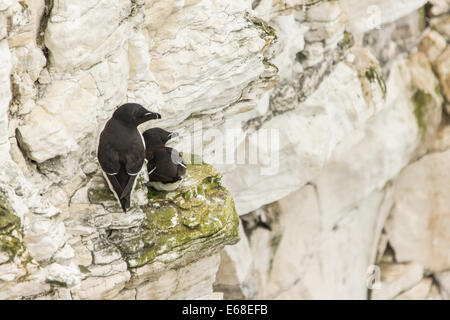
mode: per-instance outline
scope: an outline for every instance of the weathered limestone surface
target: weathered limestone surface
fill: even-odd
[[[414,114],[415,106],[414,101],[409,99],[412,94],[409,83],[405,83],[404,78],[414,82],[414,73],[422,70],[420,64],[412,59],[399,62],[391,71],[391,75],[386,85],[387,89],[386,106],[367,122],[365,126],[354,130],[344,138],[344,143],[339,144],[319,176],[311,184],[285,198],[280,201],[279,229],[271,238],[281,237],[276,246],[271,267],[269,271],[266,297],[281,298],[293,297],[304,298],[349,298],[358,299],[365,298],[367,293],[366,281],[368,268],[374,261],[382,227],[393,205],[393,195],[392,180],[409,161],[420,141],[419,121]],[[350,258],[351,264],[341,263],[338,257],[344,255]],[[441,113],[440,102],[430,106],[430,110],[436,107],[437,113]],[[430,68],[427,74],[433,76]],[[393,133],[397,138],[392,140]]]
[[[447,270],[446,272],[437,273],[436,276],[436,280],[439,286],[440,294],[443,299],[448,300],[450,299],[450,274]]]
[[[221,263],[217,275],[214,288],[216,292],[225,292],[224,299],[250,299],[254,298],[256,294],[255,273],[255,267],[252,259],[248,259],[252,254],[250,246],[241,223],[239,230],[240,240],[236,245],[225,247],[221,253]]]
[[[372,291],[371,299],[376,300],[382,300],[391,299],[403,292],[409,290],[418,284],[422,280],[423,272],[423,268],[421,264],[405,264],[381,265],[381,280],[380,287]]]
[[[432,284],[433,280],[429,278],[426,278],[422,280],[417,284],[410,289],[405,291],[399,295],[394,299],[398,300],[424,300],[428,297],[430,292],[431,292]]]
[[[396,256],[391,259],[392,267],[402,271],[391,275],[392,288],[368,290],[371,266],[376,262],[377,250],[384,252],[387,244],[395,249],[390,232],[384,232],[384,247],[378,247],[381,233],[387,217],[395,212],[397,190],[394,186],[397,176],[410,161],[429,151],[444,151],[449,149],[446,120],[442,114],[443,98],[440,90],[442,79],[435,76],[436,60],[448,46],[440,33],[434,33],[432,41],[423,40],[419,48],[425,55],[419,53],[411,55],[406,59],[391,55],[387,69],[386,93],[385,101],[381,102],[376,114],[360,126],[349,130],[327,159],[317,178],[304,179],[312,182],[307,186],[279,201],[274,220],[270,219],[272,232],[261,228],[251,229],[249,236],[253,262],[256,266],[256,284],[260,298],[302,299],[315,298],[363,298],[430,299],[441,298],[428,277],[419,282],[429,271],[420,260],[412,258],[414,269],[414,280],[402,279],[407,273]],[[410,26],[411,43],[396,43],[399,54],[418,45],[417,36],[424,28],[416,26],[417,21],[412,14],[400,26]],[[293,172],[300,169],[305,175],[304,161],[291,162],[283,181],[286,194],[290,193],[290,182],[297,177]],[[448,239],[444,239],[440,248],[435,251],[440,259],[445,259],[450,243]],[[423,228],[428,223],[406,218],[422,235],[428,233]],[[274,119],[286,116],[280,123],[281,130],[288,126],[296,111],[281,115]],[[283,137],[284,141],[304,138],[298,128],[289,130],[293,135]],[[271,186],[276,185],[276,177],[263,177],[257,178]],[[319,87],[299,108],[320,91],[322,85],[334,77],[332,72]],[[271,188],[264,199],[280,196]],[[382,267],[380,283],[384,276],[389,277],[388,269]],[[432,166],[438,172],[448,171],[445,166]],[[336,86],[327,86],[327,94],[322,92],[321,96],[326,96]],[[297,157],[297,153],[291,151],[282,157]],[[439,191],[442,187],[433,180],[430,184]],[[416,185],[420,179],[412,178],[408,185]],[[424,202],[434,206],[434,199],[425,198]],[[224,265],[230,268],[239,266],[228,261]],[[341,256],[349,257],[347,262],[341,263]],[[257,197],[245,196],[253,201],[260,201]],[[260,210],[255,210],[253,216],[260,216]],[[239,175],[245,177],[246,171],[242,170]],[[249,194],[254,185],[248,184]],[[362,73],[371,78],[370,72]],[[411,245],[409,251],[417,250]],[[444,188],[448,189],[448,178]],[[256,177],[256,169],[251,176]],[[416,198],[424,199],[416,193]]]
[[[349,20],[349,30],[357,36],[361,35],[368,31],[381,26],[383,24],[392,22],[422,7],[427,1],[425,0],[400,0],[396,1],[382,0],[369,0],[365,1],[351,0],[344,0],[340,2]]]
[[[449,299],[450,238],[448,238],[450,119],[449,63],[450,17],[448,1],[402,0],[339,0],[233,1],[101,0],[0,0],[0,299],[248,299],[259,298],[292,299],[326,298]],[[143,125],[140,130],[157,125],[181,134],[171,145],[186,154],[198,154],[203,159],[188,165],[188,174],[177,192],[156,192],[146,186],[146,169],[140,172],[129,213],[123,215],[102,176],[96,158],[97,136],[117,105],[133,101],[162,114],[163,119]],[[380,265],[379,285],[370,290],[371,274]]]
[[[429,272],[438,272],[450,268],[450,254],[448,247],[450,240],[447,232],[450,227],[450,197],[448,185],[450,178],[450,151],[435,153],[425,156],[404,170],[397,180],[395,201],[396,205],[392,213],[391,218],[385,226],[392,246],[396,254],[396,259],[401,262],[412,261],[420,262]],[[424,231],[423,225],[428,226]]]

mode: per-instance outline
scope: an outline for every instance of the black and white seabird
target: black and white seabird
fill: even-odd
[[[178,186],[176,185],[170,185],[180,181],[185,173],[186,171],[186,165],[184,160],[176,149],[165,146],[166,142],[179,134],[175,132],[169,132],[160,128],[152,128],[147,130],[142,134],[146,145],[146,150],[147,168],[149,176],[149,184],[157,189],[168,190],[172,190]]]
[[[115,110],[110,120],[107,121],[103,130],[100,134],[97,155],[98,160],[106,178],[109,186],[118,200],[124,212],[130,207],[130,200],[136,177],[143,165],[145,157],[145,142],[140,132],[138,131],[137,126],[147,121],[161,118],[160,114],[149,111],[140,105],[135,103],[126,103]]]

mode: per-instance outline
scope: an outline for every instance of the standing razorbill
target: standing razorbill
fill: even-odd
[[[175,132],[169,132],[160,128],[153,128],[147,130],[142,134],[146,145],[146,150],[147,168],[149,176],[149,184],[156,189],[169,191],[174,189],[178,186],[177,182],[181,180],[186,171],[186,165],[183,159],[177,150],[166,146],[165,143],[172,138],[179,135]]]
[[[97,153],[98,160],[106,178],[109,186],[118,200],[124,212],[130,207],[130,198],[136,177],[143,165],[145,157],[145,143],[143,138],[137,128],[137,126],[149,120],[162,118],[160,114],[149,111],[140,105],[135,103],[126,103],[115,110],[111,119],[107,121],[103,130],[100,135]]]

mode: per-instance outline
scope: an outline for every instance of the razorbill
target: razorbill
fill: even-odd
[[[126,103],[115,110],[110,120],[107,121],[104,128],[100,134],[97,153],[97,157],[104,174],[107,179],[110,188],[118,200],[124,212],[130,207],[130,200],[131,194],[137,175],[140,171],[143,165],[145,157],[145,142],[140,132],[138,131],[137,126],[147,121],[161,118],[160,114],[149,111],[140,105],[135,103]]]
[[[149,185],[158,190],[171,191],[177,188],[182,178],[186,171],[186,165],[184,160],[176,149],[165,146],[166,142],[179,135],[175,132],[169,132],[160,128],[153,128],[147,130],[142,134],[146,145],[146,150],[147,168],[149,176]]]

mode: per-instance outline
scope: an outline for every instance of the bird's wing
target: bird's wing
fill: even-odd
[[[138,150],[133,150],[125,155],[125,161],[126,159],[125,166],[126,172],[128,175],[128,181],[124,187],[119,199],[122,199],[128,195],[131,192],[134,185],[134,182],[144,163],[145,155],[144,150]]]
[[[149,174],[149,181],[158,181],[164,183],[169,183],[173,182],[178,181],[180,177],[179,177],[178,173],[179,163],[182,163],[182,158],[179,157],[178,152],[173,152],[174,149],[167,147],[162,147],[154,149],[154,158],[148,163],[147,167]],[[174,157],[171,156],[174,155]]]
[[[143,152],[132,150],[132,151],[126,154],[125,157],[125,168],[128,175],[133,176],[137,175],[141,169],[143,165],[145,156],[144,152]]]
[[[108,175],[115,175],[119,172],[120,168],[119,154],[117,150],[110,144],[105,142],[100,138],[100,142],[98,148],[97,158],[103,171]]]

